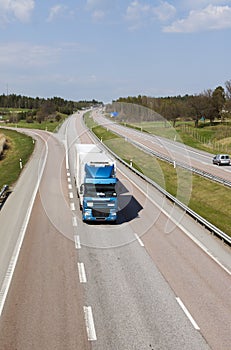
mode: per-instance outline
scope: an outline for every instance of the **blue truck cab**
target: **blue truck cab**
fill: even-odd
[[[80,207],[82,211],[82,221],[88,221],[115,222],[117,218],[118,206],[118,200],[116,190],[116,185],[118,180],[116,177],[116,164],[114,160],[100,148],[95,145],[84,145],[80,144],[77,148],[77,190],[80,201]]]

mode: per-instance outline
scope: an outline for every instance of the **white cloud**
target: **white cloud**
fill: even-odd
[[[92,12],[92,18],[96,21],[101,21],[105,16],[105,12],[101,10],[96,10]]]
[[[231,28],[231,7],[227,6],[218,6],[208,5],[207,7],[201,10],[191,10],[187,18],[178,20],[174,22],[169,26],[164,27],[163,30],[165,32],[195,32],[209,30],[216,30],[228,28]]]
[[[87,0],[86,5],[86,10],[93,13],[96,11],[100,11],[104,12],[104,13],[113,11],[113,9],[115,9],[118,3],[118,0]]]
[[[91,52],[92,49],[87,47],[81,46],[80,44],[73,42],[67,43],[67,42],[52,46],[40,45],[31,45],[31,43],[17,42],[10,43],[6,43],[0,44],[0,63],[1,67],[25,67],[41,67],[48,66],[55,63],[62,61],[62,56],[66,55],[68,58],[71,54]]]
[[[131,2],[131,4],[127,7],[126,16],[125,16],[128,21],[140,21],[144,16],[148,15],[148,14],[150,10],[150,5],[144,4],[139,3],[141,2],[134,0],[136,1]]]
[[[50,8],[49,14],[47,18],[47,22],[51,22],[61,18],[64,19],[71,19],[75,18],[76,13],[76,9],[73,9],[68,6],[62,4],[58,4]]]
[[[111,13],[115,14],[114,13],[114,12],[116,9],[119,2],[119,0],[87,0],[86,3],[85,9],[90,13],[93,20],[96,21],[101,21],[107,16]]]
[[[22,22],[27,22],[30,18],[30,17],[35,5],[35,1],[33,0],[0,0],[0,10],[1,8],[0,17],[0,22],[4,23],[9,22],[11,21],[12,17],[17,19]]]
[[[133,30],[138,28],[146,24],[154,19],[158,19],[160,21],[165,21],[171,18],[175,15],[176,11],[175,7],[167,2],[162,0],[159,6],[152,6],[148,4],[139,2],[138,0],[133,0],[127,8],[125,18],[127,21],[131,23],[130,28],[131,29]]]
[[[60,16],[66,11],[67,7],[63,5],[57,5],[53,6],[50,10],[49,17],[48,15],[47,21],[50,22],[54,20],[56,18]]]
[[[158,6],[153,8],[152,10],[153,14],[155,14],[160,21],[165,21],[169,19],[174,17],[176,13],[176,11],[175,7],[167,2],[160,2],[162,3]]]
[[[45,65],[49,62],[54,61],[54,59],[61,50],[58,48],[52,48],[47,46],[37,45],[33,45],[25,43],[15,42],[17,43],[12,43],[0,44],[0,53],[1,51],[0,60],[0,64],[3,64],[7,66],[22,66],[20,67],[29,66],[41,66]]]
[[[194,9],[199,8],[203,8],[208,6],[209,5],[225,5],[231,2],[230,0],[182,0],[182,6],[184,5],[186,7],[191,9],[194,8]]]

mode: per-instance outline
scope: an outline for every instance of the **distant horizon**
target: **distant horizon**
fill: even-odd
[[[36,99],[36,98],[43,99],[61,98],[61,99],[73,102],[78,102],[85,101],[89,102],[95,100],[100,103],[109,104],[121,98],[133,97],[144,96],[152,98],[161,98],[176,97],[180,96],[180,97],[197,95],[203,93],[203,92],[211,89],[212,91],[218,87],[218,86],[222,86],[225,90],[225,84],[223,85],[219,84],[221,85],[218,85],[212,89],[210,88],[206,88],[199,92],[195,93],[187,93],[175,95],[157,96],[146,95],[139,93],[137,95],[133,95],[129,94],[126,96],[120,96],[115,99],[114,97],[111,101],[104,102],[103,100],[99,100],[95,98],[87,99],[86,98],[75,100],[68,100],[68,99],[61,96],[57,96],[57,95],[45,97],[46,96],[34,96],[28,95],[12,92],[8,92],[8,95],[13,95]],[[4,96],[3,95],[7,96],[7,93],[4,93],[4,92],[0,94],[0,96]],[[226,81],[229,80],[231,79],[227,79]]]

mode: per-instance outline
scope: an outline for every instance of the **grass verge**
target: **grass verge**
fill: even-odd
[[[7,140],[7,146],[4,152],[3,156],[0,161],[0,189],[5,184],[11,186],[15,183],[19,176],[21,172],[20,165],[20,158],[24,166],[30,157],[34,149],[34,144],[32,138],[26,135],[17,132],[12,130],[1,129],[1,133],[4,134]]]

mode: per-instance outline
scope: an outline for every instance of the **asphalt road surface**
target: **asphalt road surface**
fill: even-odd
[[[31,160],[32,168],[29,173],[25,170],[21,177],[20,194],[27,193],[30,198],[36,183],[27,185],[34,169],[36,175],[42,168],[43,159],[46,159],[44,168],[17,263],[0,319],[0,349],[8,350],[43,349],[145,350],[156,349],[204,349],[229,350],[231,341],[231,310],[230,249],[211,236],[200,226],[177,209],[151,187],[122,166],[118,165],[118,178],[119,206],[118,221],[116,225],[88,224],[82,222],[74,183],[73,162],[74,158],[73,147],[76,142],[93,143],[90,134],[81,123],[81,113],[69,117],[55,138],[51,134],[39,132],[46,141],[40,141],[34,156],[38,161]],[[24,201],[17,201],[17,197],[10,199],[0,217],[0,225],[5,225],[0,237],[7,237],[7,213],[16,205],[21,209],[23,217],[27,208],[26,195]],[[5,261],[2,271],[7,270]],[[16,215],[20,218],[21,210]]]

